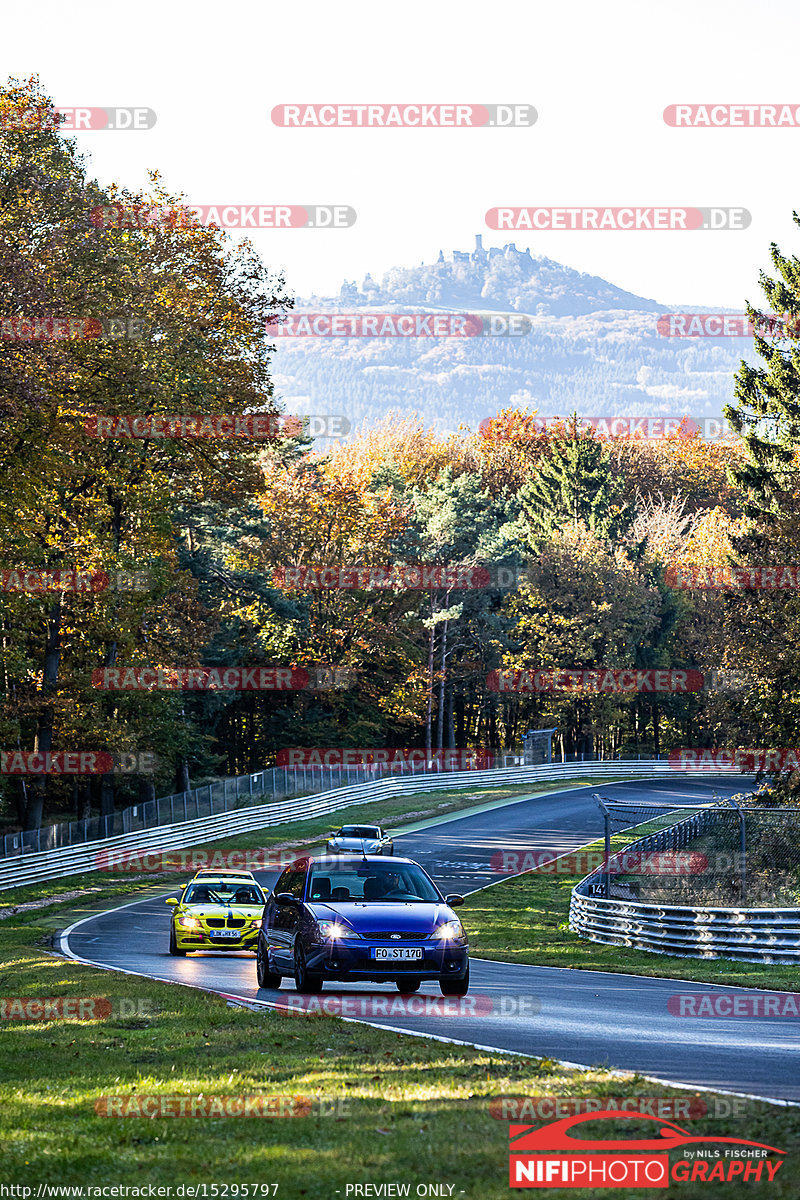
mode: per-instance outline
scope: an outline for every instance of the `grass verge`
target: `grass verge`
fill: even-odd
[[[745,1137],[787,1149],[797,1144],[798,1111],[754,1102],[729,1099],[663,1087],[634,1076],[619,1078],[604,1070],[569,1071],[550,1060],[501,1055],[348,1023],[329,1016],[301,1017],[229,1006],[220,996],[83,966],[48,954],[50,917],[65,926],[79,915],[71,901],[17,914],[0,923],[0,990],[4,997],[107,997],[113,1004],[109,1020],[0,1020],[0,1136],[3,1148],[2,1182],[29,1185],[278,1185],[277,1197],[329,1200],[353,1184],[378,1183],[423,1184],[442,1184],[470,1200],[508,1197],[507,1120],[493,1118],[491,1100],[501,1096],[616,1099],[698,1096],[707,1108],[704,1116],[675,1117],[692,1134]],[[289,1119],[132,1117],[116,1119],[97,1114],[96,1102],[106,1096],[297,1096],[316,1098],[330,1114]],[[582,1126],[585,1135],[653,1136],[654,1122],[624,1121],[616,1129]],[[788,1162],[770,1186],[770,1196],[791,1197],[796,1191]],[[737,1196],[736,1185],[705,1185],[703,1196]],[[671,1184],[678,1197],[697,1195],[697,1184]],[[443,1019],[442,1034],[458,1038],[458,1018]],[[580,1199],[597,1191],[578,1188],[567,1193]],[[522,1117],[537,1125],[547,1117]]]

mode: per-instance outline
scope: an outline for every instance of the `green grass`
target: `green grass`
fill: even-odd
[[[13,916],[0,923],[0,994],[5,997],[96,996],[143,1006],[138,1015],[91,1021],[0,1021],[0,1142],[3,1148],[2,1183],[100,1185],[278,1183],[278,1197],[328,1200],[351,1183],[409,1182],[448,1183],[471,1200],[508,1197],[507,1126],[490,1114],[489,1101],[498,1096],[581,1097],[688,1096],[634,1076],[615,1078],[604,1070],[569,1071],[550,1060],[501,1055],[389,1032],[322,1016],[308,1018],[229,1006],[221,997],[67,962],[47,952],[53,921],[66,925],[80,914],[72,902]],[[338,1115],[282,1119],[106,1118],[95,1113],[95,1102],[103,1096],[200,1095],[321,1096],[338,1107]],[[746,1137],[789,1149],[796,1141],[798,1112],[747,1101],[745,1119],[710,1116],[677,1121],[695,1133]],[[770,1189],[770,1196],[789,1197],[796,1191],[786,1166]],[[653,1126],[626,1122],[620,1136],[650,1136]],[[736,1185],[705,1186],[702,1195],[737,1197]],[[697,1195],[697,1185],[671,1185],[679,1198]],[[449,1019],[441,1033],[458,1038],[458,1018]],[[569,1194],[586,1198],[597,1193],[578,1189]]]
[[[471,954],[475,957],[538,965],[637,974],[770,990],[799,991],[800,971],[793,964],[761,964],[725,959],[697,960],[596,943],[572,933],[568,925],[571,890],[588,873],[558,873],[554,869],[532,870],[468,895],[460,913],[469,933]],[[665,823],[664,817],[612,838],[612,853]],[[602,840],[588,846],[586,851],[603,853]]]

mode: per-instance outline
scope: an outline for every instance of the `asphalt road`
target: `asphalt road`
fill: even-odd
[[[698,1087],[718,1088],[762,1097],[800,1102],[800,1039],[797,1020],[773,1018],[700,1018],[671,1015],[666,1002],[677,992],[733,990],[662,979],[472,960],[470,995],[462,1001],[442,998],[437,985],[425,983],[415,998],[401,998],[393,985],[330,985],[310,1003],[373,1023],[576,1063],[624,1069]],[[486,812],[449,820],[395,838],[396,852],[418,860],[445,891],[469,891],[501,878],[490,864],[499,851],[551,850],[562,854],[602,834],[602,819],[589,787],[537,797]],[[238,1000],[297,1005],[293,983],[285,979],[280,991],[258,990],[253,956],[210,953],[179,960],[167,954],[169,915],[162,898],[150,898],[85,920],[62,936],[62,949],[74,957],[143,975],[210,988]],[[687,805],[742,790],[740,782],[681,779],[602,785],[602,794],[624,800],[662,800]],[[277,878],[274,872],[259,876],[268,885]]]

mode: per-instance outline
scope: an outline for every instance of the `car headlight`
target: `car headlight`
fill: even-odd
[[[339,921],[337,920],[317,920],[317,928],[322,939],[326,941],[337,941],[345,939],[360,939],[360,935],[355,930]]]
[[[461,922],[457,920],[443,922],[434,930],[433,937],[442,940],[455,940],[462,939],[466,936]]]
[[[195,918],[190,916],[178,917],[178,921],[185,929],[196,930],[201,928],[201,922]]]

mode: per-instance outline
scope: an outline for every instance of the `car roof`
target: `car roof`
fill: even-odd
[[[254,879],[253,873],[248,871],[229,871],[221,872],[209,870],[201,870],[196,873],[193,879],[197,879],[201,876],[218,879],[245,879],[250,880]]]
[[[192,883],[199,882],[206,884],[220,883],[243,884],[241,883],[255,884],[260,887],[255,879],[240,876],[236,877],[209,875],[200,879],[194,877],[186,886]]]
[[[388,857],[380,855],[362,855],[358,853],[348,853],[333,856],[333,860],[337,863],[360,863],[366,861],[371,864],[388,866],[405,864],[420,865],[413,860],[399,856]],[[324,855],[320,856],[309,856],[308,861],[313,865],[319,865],[330,866],[332,862],[332,855]]]

